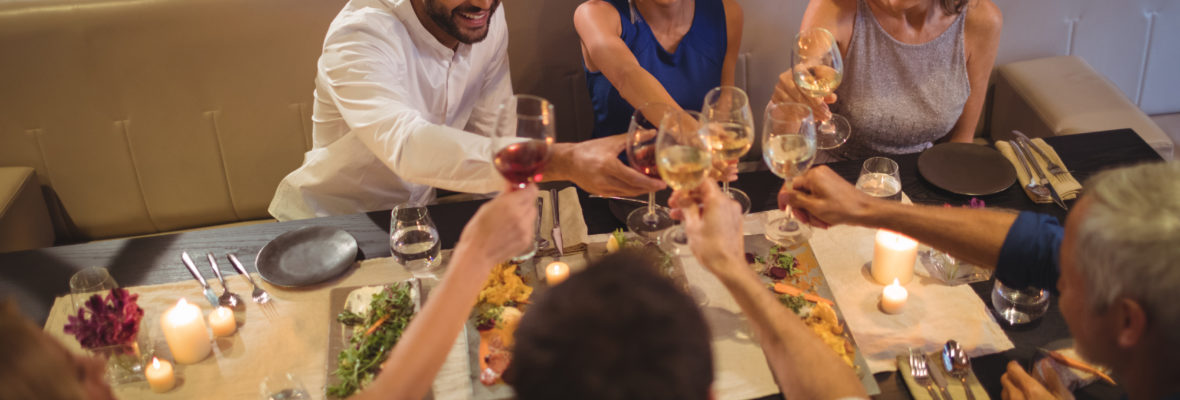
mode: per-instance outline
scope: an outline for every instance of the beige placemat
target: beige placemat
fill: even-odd
[[[381,284],[408,279],[410,274],[388,257],[362,261],[344,277],[313,288],[290,290],[274,287],[254,277],[272,296],[273,310],[248,301],[251,288],[242,276],[227,277],[231,290],[248,300],[244,322],[232,337],[215,339],[212,354],[201,362],[189,365],[177,365],[178,385],[171,391],[160,394],[152,393],[145,382],[130,383],[113,387],[117,397],[126,399],[143,398],[176,399],[259,399],[259,382],[271,372],[290,372],[300,379],[315,399],[324,398],[325,358],[337,356],[327,354],[328,326],[333,313],[329,309],[329,290],[338,287]],[[140,294],[139,303],[146,313],[140,332],[146,332],[158,350],[167,353],[165,342],[159,328],[160,315],[182,298],[201,307],[206,313],[212,309],[201,295],[200,287],[194,280],[167,284],[127,288],[131,292]],[[465,399],[470,397],[470,383],[467,379],[467,361],[465,335],[459,335],[434,385],[436,399]],[[82,352],[73,336],[61,332],[73,303],[67,295],[56,300],[45,325],[45,331],[74,351]]]

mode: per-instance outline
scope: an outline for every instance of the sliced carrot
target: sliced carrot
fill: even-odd
[[[371,335],[373,333],[391,316],[391,314],[387,314],[378,320],[365,332],[365,336]]]
[[[814,294],[804,292],[802,289],[783,282],[778,282],[773,286],[776,293],[785,294],[793,296],[801,296],[806,300],[818,303],[824,303],[830,305],[834,305],[833,301],[827,299]]]
[[[1100,378],[1112,385],[1117,385],[1111,377],[1099,370],[1095,367],[1083,361],[1074,359],[1054,351],[1046,351],[1046,354],[1052,358],[1074,368],[1097,375]]]

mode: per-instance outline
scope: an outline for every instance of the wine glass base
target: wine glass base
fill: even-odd
[[[688,247],[688,238],[682,226],[674,226],[665,231],[659,238],[659,246],[664,249],[667,253],[674,255],[681,255]]]
[[[538,250],[538,246],[535,241],[532,246],[525,252],[521,254],[510,259],[510,262],[515,263],[522,263],[531,260],[536,254]]]
[[[741,206],[743,215],[749,213],[752,206],[752,202],[748,195],[742,191],[736,188],[730,187],[727,194],[728,194],[730,198],[738,202]]]
[[[659,239],[661,232],[673,226],[675,222],[663,207],[656,207],[653,213],[649,215],[647,207],[641,207],[634,210],[628,214],[626,221],[626,225],[632,232],[645,239],[651,241],[655,241]]]
[[[828,150],[836,148],[842,145],[849,139],[851,132],[850,124],[846,118],[836,114],[832,114],[830,119],[822,122],[817,126],[816,133],[816,148],[824,150]]]
[[[807,242],[812,234],[811,229],[806,225],[800,222],[791,220],[784,216],[767,221],[765,225],[765,237],[770,241],[780,246],[788,248],[797,247]]]

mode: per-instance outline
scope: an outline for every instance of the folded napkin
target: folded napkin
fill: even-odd
[[[931,386],[935,391],[940,392],[936,382],[945,381],[947,393],[954,399],[966,399],[967,397],[961,381],[947,374],[942,366],[941,352],[925,353],[931,376]],[[914,380],[909,365],[908,354],[897,355],[897,367],[911,394],[915,400],[938,400],[942,397],[936,398],[932,397],[927,389]],[[972,371],[967,378],[968,385],[971,389],[976,399],[986,399],[990,398]],[[936,378],[935,374],[940,375],[942,379]]]
[[[576,188],[571,186],[559,191],[558,195],[561,229],[565,253],[578,252],[585,252],[588,239],[588,229],[584,220]],[[553,216],[551,197],[549,191],[541,190],[538,197],[542,200],[540,237],[549,241],[550,247],[538,250],[538,254],[542,256],[550,256],[557,255],[556,244],[552,236]]]
[[[1069,173],[1060,176],[1049,173],[1047,169],[1048,162],[1034,150],[1025,156],[1033,157],[1046,177],[1063,200],[1070,200],[1076,198],[1081,191],[1082,185]],[[1013,164],[1022,188],[1033,201],[1039,203],[1053,203],[1051,198],[1039,199],[1030,192],[1026,186],[1029,182],[1029,177],[1009,143],[1005,141],[996,141],[994,146]],[[1034,138],[1029,141],[1051,158],[1052,162],[1065,168],[1065,165],[1052,147],[1039,138]],[[1036,177],[1036,171],[1032,172]]]

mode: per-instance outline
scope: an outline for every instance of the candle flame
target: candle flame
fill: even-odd
[[[891,286],[900,286],[898,278],[895,278]]]
[[[188,304],[186,300],[183,298],[182,298],[178,301],[177,306],[178,307],[183,306]]]
[[[154,369],[158,369],[160,368],[160,364],[158,359],[157,357],[153,357],[152,362],[152,368]]]

